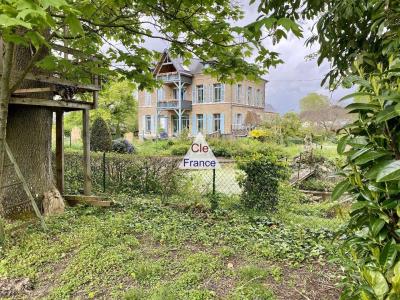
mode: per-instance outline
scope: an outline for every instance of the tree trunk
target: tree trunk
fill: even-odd
[[[38,204],[46,214],[63,211],[64,207],[64,203],[60,194],[55,187],[53,180],[53,174],[51,164],[51,137],[53,113],[50,109],[41,107],[31,107],[23,105],[10,105],[8,115],[7,134],[6,139],[15,158],[32,193]],[[26,195],[20,186],[13,187],[3,190],[3,212],[6,216],[14,215],[19,212],[32,209]],[[32,57],[32,52],[30,48],[18,46],[15,50],[13,65],[13,70],[18,71],[23,71],[29,63]],[[11,168],[6,168],[4,171],[3,186],[16,182],[15,171]],[[45,85],[39,82],[31,81],[24,81],[18,88],[44,87]],[[50,94],[30,94],[26,96],[37,98],[45,98],[49,99]],[[33,68],[31,73],[38,73],[39,71]],[[27,202],[19,207],[15,204]]]

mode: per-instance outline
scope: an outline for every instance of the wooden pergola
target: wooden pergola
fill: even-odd
[[[91,195],[92,191],[91,171],[90,162],[90,133],[89,122],[90,110],[97,108],[98,94],[101,89],[101,83],[98,75],[90,75],[91,84],[84,84],[71,81],[62,78],[61,75],[41,75],[29,73],[25,77],[25,81],[32,81],[44,83],[47,87],[35,88],[24,88],[18,89],[12,94],[9,105],[22,105],[46,107],[56,113],[56,153],[55,157],[56,171],[56,185],[61,194],[64,195],[64,112],[73,111],[82,111],[82,116],[83,128],[82,132],[83,146],[83,164],[84,184],[83,188],[85,197]],[[74,93],[79,94],[92,93],[91,101],[79,101],[68,99],[55,100],[50,98],[58,94],[58,90],[60,86],[73,89]],[[75,57],[85,57],[83,53],[75,49],[56,44],[52,44],[52,49],[64,53],[64,57],[68,57],[69,54]],[[41,99],[32,97],[31,94],[49,94],[49,99]],[[18,76],[18,73],[13,73],[13,76]],[[89,58],[94,61],[97,58]],[[2,75],[0,69],[0,76]]]

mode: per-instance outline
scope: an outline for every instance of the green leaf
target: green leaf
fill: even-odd
[[[390,107],[386,107],[383,111],[379,112],[376,116],[376,122],[380,123],[386,121],[387,121],[395,117],[399,116],[399,112],[395,109],[395,106],[388,106]]]
[[[389,287],[385,278],[381,272],[369,269],[364,269],[362,273],[364,279],[366,280],[373,290],[376,296],[382,298],[388,293],[389,289]]]
[[[367,152],[362,154],[357,157],[354,164],[361,165],[371,161],[382,157],[386,155],[388,155],[391,153],[384,151],[369,151]]]
[[[374,165],[365,173],[365,177],[368,179],[373,180],[375,180],[379,172],[394,161],[395,160],[381,160]]]
[[[345,150],[349,136],[346,135],[346,136],[341,137],[338,142],[337,148],[337,152],[340,154],[343,154]]]
[[[397,255],[397,251],[396,246],[394,240],[391,240],[387,242],[382,251],[379,258],[379,261],[384,270],[389,270],[387,269],[391,268],[395,261]]]
[[[382,219],[379,218],[372,222],[371,228],[371,232],[373,236],[379,235],[378,234],[381,230],[385,224],[385,221]]]
[[[349,190],[350,184],[349,180],[346,179],[337,184],[332,193],[332,197],[331,195],[332,200],[336,200],[340,198],[345,192]]]
[[[365,136],[357,136],[353,138],[348,140],[348,144],[354,147],[362,147],[368,144],[368,138]]]
[[[31,24],[20,19],[14,18],[9,17],[8,15],[2,14],[0,16],[0,27],[4,27],[5,28],[10,27],[14,27],[21,26],[29,29],[33,28]]]
[[[350,155],[349,159],[352,160],[354,160],[360,156],[364,154],[369,152],[371,149],[371,147],[367,147],[363,148],[357,151]]]
[[[360,96],[371,96],[371,97],[375,95],[365,92],[354,92],[356,93],[352,93],[345,96],[340,99],[339,101],[341,101],[352,98]]]
[[[73,14],[69,14],[66,18],[65,21],[69,26],[70,32],[72,35],[76,35],[83,34],[84,32],[80,22],[78,18]]]
[[[68,4],[63,0],[43,0],[41,1],[40,1],[45,9],[46,9],[51,6],[57,8],[57,9],[63,6],[67,6]]]
[[[399,179],[400,175],[400,160],[395,160],[390,163],[386,165],[378,172],[377,177],[377,181],[380,182],[395,180]]]
[[[379,106],[369,103],[351,103],[344,108],[347,109],[348,109],[351,114],[351,112],[368,111],[374,111],[380,108],[379,107]]]

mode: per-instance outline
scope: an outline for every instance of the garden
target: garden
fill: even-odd
[[[128,154],[108,152],[104,161],[102,152],[91,152],[93,188],[96,194],[106,196],[114,202],[113,207],[103,208],[81,205],[69,208],[64,215],[47,218],[49,230],[45,233],[37,224],[19,228],[8,223],[6,229],[9,236],[4,245],[5,254],[0,264],[0,277],[8,278],[0,282],[2,297],[34,299],[61,299],[71,297],[93,299],[336,299],[341,289],[339,284],[343,275],[339,266],[344,257],[337,249],[338,241],[334,237],[347,217],[348,205],[304,194],[298,190],[307,188],[290,182],[298,167],[297,159],[303,154],[302,164],[320,164],[324,161],[333,166],[338,159],[337,155],[329,156],[332,143],[314,145],[312,162],[307,162],[304,146],[298,144],[282,145],[249,137],[235,140],[210,139],[210,147],[219,158],[222,167],[216,171],[216,190],[212,191],[212,170],[181,170],[176,167],[189,147],[190,139],[184,138],[175,140],[134,142],[135,153]],[[65,161],[67,193],[75,194],[80,192],[82,179],[81,153],[75,149],[66,152]],[[310,177],[309,182],[318,182],[325,190],[332,186],[329,181]],[[158,156],[150,155],[154,149],[163,149]],[[174,149],[186,149],[177,153]]]

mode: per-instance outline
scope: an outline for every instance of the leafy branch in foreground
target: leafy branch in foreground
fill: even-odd
[[[355,198],[350,215],[350,220],[342,232],[346,238],[344,249],[352,260],[346,266],[345,289],[341,299],[397,299],[400,292],[400,258],[398,254],[400,239],[400,187],[399,183],[400,175],[399,144],[400,130],[400,97],[399,80],[396,75],[400,66],[400,62],[396,60],[390,60],[389,68],[384,69],[382,65],[377,65],[377,71],[367,76],[357,64],[358,76],[354,75],[348,79],[352,82],[358,82],[360,86],[360,93],[369,100],[363,103],[353,103],[346,106],[350,113],[357,113],[359,119],[342,129],[344,134],[338,142],[338,152],[347,156],[347,162],[343,169],[344,180],[337,185],[332,196],[335,201],[345,192],[350,192]]]

